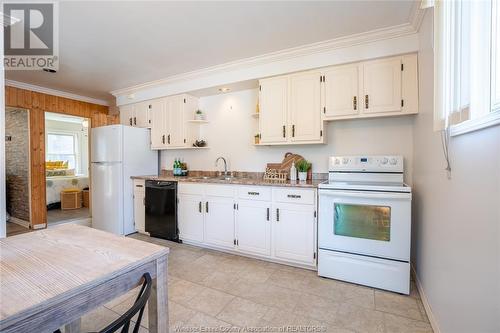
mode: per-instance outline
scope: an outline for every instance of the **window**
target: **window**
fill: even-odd
[[[461,134],[500,123],[500,5],[494,0],[475,1],[457,0],[455,1],[435,1],[434,8],[434,53],[435,75],[434,108],[435,112],[434,125],[435,130],[441,130],[450,129],[451,136]]]
[[[78,160],[77,156],[78,152],[77,148],[78,143],[77,136],[73,134],[59,133],[51,133],[49,132],[47,136],[47,142],[46,161],[63,161],[68,162],[68,168],[78,170]]]

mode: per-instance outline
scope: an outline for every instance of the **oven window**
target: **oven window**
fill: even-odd
[[[335,203],[334,206],[335,213],[334,218],[334,234],[344,236],[384,241],[390,241],[391,213],[391,208],[387,206],[359,205]]]

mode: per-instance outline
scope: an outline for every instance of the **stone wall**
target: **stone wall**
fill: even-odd
[[[7,212],[12,216],[30,222],[29,178],[29,115],[27,110],[21,109],[6,109],[5,114],[5,130],[6,140],[5,144],[6,162],[6,166]]]

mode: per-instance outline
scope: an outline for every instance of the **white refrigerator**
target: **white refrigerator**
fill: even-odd
[[[112,125],[91,129],[91,167],[92,227],[120,235],[125,235],[135,232],[133,208],[133,182],[130,176],[145,175],[158,175],[158,152],[150,150],[150,130],[143,128],[138,128],[120,125]]]

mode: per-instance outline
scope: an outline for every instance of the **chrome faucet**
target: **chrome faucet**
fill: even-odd
[[[218,166],[218,162],[221,158],[224,163],[224,173],[222,174],[226,175],[228,174],[227,167],[227,162],[225,158],[221,156],[217,158],[215,162],[215,166],[217,167]]]

